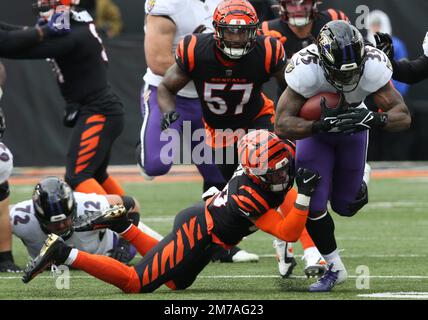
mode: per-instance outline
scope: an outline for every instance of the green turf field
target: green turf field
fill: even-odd
[[[69,290],[58,290],[55,286],[55,280],[47,271],[25,286],[18,277],[10,274],[0,274],[0,299],[203,299],[366,299],[359,295],[390,292],[426,292],[420,298],[428,299],[428,275],[426,268],[428,253],[427,245],[428,239],[428,179],[421,179],[373,180],[370,186],[370,203],[355,217],[348,219],[333,215],[336,223],[336,234],[339,246],[350,277],[346,283],[336,287],[333,292],[325,294],[313,294],[306,292],[308,286],[314,280],[303,278],[303,262],[299,258],[294,279],[281,279],[278,275],[276,262],[273,256],[272,237],[259,231],[243,241],[241,247],[262,256],[259,263],[239,264],[229,264],[211,263],[200,275],[192,287],[182,292],[173,292],[166,288],[161,288],[154,293],[143,295],[124,295],[119,289],[88,276],[82,272],[73,271]],[[128,193],[137,197],[142,205],[142,219],[149,225],[164,235],[171,229],[174,213],[198,200],[201,188],[199,183],[157,184],[125,184]],[[16,187],[12,188],[12,203],[30,198],[32,187]],[[15,239],[14,244],[14,254],[18,264],[23,265],[27,262],[27,256],[24,246]],[[367,284],[367,279],[358,278],[357,266],[367,266],[369,271],[369,289],[357,289],[357,284]],[[296,255],[302,254],[300,244],[296,244]]]

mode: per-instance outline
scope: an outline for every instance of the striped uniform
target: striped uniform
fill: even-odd
[[[142,261],[134,267],[139,277],[141,285],[141,292],[152,292],[165,283],[173,283],[176,289],[185,289],[193,283],[198,275],[210,261],[214,250],[220,246],[228,249],[238,243],[246,236],[257,231],[257,227],[248,219],[257,219],[271,209],[276,209],[284,200],[285,192],[273,192],[255,183],[241,170],[237,170],[234,176],[222,192],[204,202],[199,203],[189,208],[183,210],[176,216],[172,232],[168,235],[146,254]]]
[[[274,104],[262,92],[263,84],[268,81],[275,74],[284,68],[286,61],[285,51],[280,42],[273,38],[261,36],[257,37],[254,49],[240,59],[235,61],[224,59],[216,46],[213,34],[200,34],[186,36],[177,47],[176,58],[176,63],[194,82],[202,107],[208,144],[214,149],[230,147],[234,148],[238,139],[244,135],[248,129],[264,129],[273,130],[274,116]],[[219,166],[225,179],[229,180],[236,168],[237,156],[235,164]],[[231,129],[235,132],[221,132],[215,129]]]

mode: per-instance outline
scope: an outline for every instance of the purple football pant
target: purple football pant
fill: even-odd
[[[321,181],[311,199],[310,206],[310,215],[318,215],[327,211],[327,204],[329,200],[333,211],[341,215],[345,215],[350,213],[348,206],[350,203],[355,201],[362,184],[363,180],[368,140],[368,131],[364,131],[353,135],[346,135],[338,133],[332,133],[318,134],[308,138],[297,141],[296,148],[296,168],[305,168],[316,171],[322,176]]]
[[[141,151],[140,160],[145,172],[149,176],[160,176],[169,172],[173,163],[165,163],[161,158],[161,149],[170,141],[161,141],[161,130],[160,126],[162,117],[157,100],[157,87],[151,86],[146,86],[143,91],[141,97],[141,109],[143,117],[143,123],[141,131]],[[183,128],[183,121],[190,121],[192,133],[198,129],[204,130],[201,107],[199,99],[193,99],[177,96],[176,101],[176,107],[177,111],[180,115],[179,119],[169,127],[181,133]],[[204,190],[208,186],[216,186],[221,189],[226,183],[219,170],[215,164],[205,164],[203,163],[196,166],[204,180]],[[192,150],[200,142],[192,140],[191,145]],[[173,150],[180,150],[178,146]]]

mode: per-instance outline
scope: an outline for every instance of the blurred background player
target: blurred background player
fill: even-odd
[[[63,23],[61,29],[69,34],[65,36],[46,39],[25,50],[14,50],[0,55],[12,59],[49,59],[66,103],[66,110],[64,118],[64,125],[73,128],[70,145],[67,153],[65,181],[76,191],[90,193],[124,195],[124,191],[117,181],[106,173],[113,143],[122,131],[124,123],[123,106],[119,98],[111,89],[107,81],[107,65],[108,59],[100,38],[97,33],[92,17],[85,11],[80,11],[74,5],[79,3],[79,0],[38,0],[34,5],[34,9],[40,16],[39,24]],[[71,25],[67,27],[68,17]]]
[[[128,222],[125,208],[117,207],[102,213],[79,228],[83,230],[106,226],[120,233],[123,237],[131,242],[144,257],[135,267],[128,267],[110,258],[86,253],[67,246],[60,237],[50,235],[38,257],[27,266],[23,281],[26,283],[30,281],[50,263],[65,264],[84,271],[101,280],[116,286],[126,293],[147,293],[152,292],[164,284],[174,290],[184,290],[192,284],[211,259],[213,247],[220,245],[228,248],[240,242],[244,236],[250,235],[259,229],[287,241],[296,241],[305,226],[311,197],[321,178],[317,173],[302,168],[295,174],[293,166],[292,152],[290,145],[272,133],[265,130],[258,130],[250,133],[242,138],[239,148],[241,166],[223,191],[209,197],[205,202],[183,210],[176,216],[172,232],[159,242],[149,237],[143,232]],[[281,214],[275,210],[285,200],[289,206],[289,211]],[[294,182],[295,177],[298,193],[287,194]]]
[[[428,78],[428,32],[427,32],[422,45],[424,54],[417,59],[412,61],[404,60],[397,61],[393,53],[395,52],[392,37],[388,34],[382,33],[378,33],[374,36],[376,43],[377,48],[382,51],[388,56],[392,63],[393,69],[393,77],[395,80],[403,82],[409,84],[414,84],[419,82]]]
[[[277,0],[280,17],[269,21],[262,22],[262,34],[277,38],[284,46],[288,60],[297,52],[315,42],[320,30],[327,22],[337,20],[348,20],[347,16],[342,11],[334,9],[330,9],[320,12],[319,7],[323,1],[309,0]],[[279,82],[276,100],[277,101],[286,87],[284,82]]]
[[[123,27],[123,25],[120,8],[111,0],[80,0],[79,6],[89,12],[91,16],[95,18],[95,22],[97,29],[103,35],[113,38],[121,34]]]
[[[405,43],[397,37],[392,35],[392,27],[390,19],[388,15],[384,12],[380,10],[372,10],[368,15],[366,19],[368,33],[367,34],[367,40],[374,45],[377,44],[375,40],[374,35],[379,32],[389,34],[392,38],[394,51],[394,55],[395,59],[399,61],[403,59],[408,59],[408,54],[407,49]],[[395,87],[400,93],[404,97],[408,94],[409,87],[407,84],[399,82],[394,80],[393,83]]]
[[[321,30],[316,44],[311,45],[294,55],[286,70],[285,76],[288,86],[279,101],[275,130],[280,137],[297,140],[296,168],[302,167],[317,171],[323,178],[310,203],[310,213],[306,226],[317,247],[329,265],[326,274],[308,289],[312,292],[326,292],[347,279],[347,271],[339,255],[334,234],[334,222],[327,209],[328,200],[332,209],[341,216],[350,217],[356,214],[367,202],[367,189],[363,180],[368,138],[368,130],[377,129],[396,131],[407,129],[411,122],[409,111],[402,97],[391,84],[392,66],[384,53],[370,46],[366,46],[361,33],[353,26],[345,21],[333,21],[326,24]],[[337,108],[328,105],[325,98],[320,98],[321,112],[321,120],[309,121],[299,116],[299,112],[308,99],[324,92],[338,92],[342,95]],[[364,103],[365,98],[373,93],[375,104],[383,111],[375,112],[368,110]]]
[[[13,169],[13,157],[9,149],[0,141],[0,272],[18,272],[22,271],[14,262],[12,251],[12,234],[9,222],[9,195],[10,193],[8,179]],[[0,101],[3,94],[2,88],[6,80],[6,72],[3,64],[0,61]],[[6,128],[4,115],[1,105],[0,107],[0,140],[2,139]]]
[[[187,35],[196,32],[200,32],[211,26],[213,13],[220,0],[197,1],[193,0],[157,0],[155,1],[146,1],[145,41],[144,45],[146,61],[148,66],[144,79],[145,84],[141,96],[141,109],[143,117],[140,139],[140,144],[137,149],[138,162],[144,176],[150,179],[156,176],[167,174],[172,165],[172,160],[169,164],[162,160],[161,150],[169,141],[161,141],[161,130],[160,123],[163,115],[158,105],[158,87],[166,72],[175,62],[175,52],[179,42]],[[184,125],[191,125],[192,135],[195,130],[203,130],[203,126],[201,105],[194,84],[191,82],[177,93],[176,100],[176,107],[180,116],[171,127],[181,133]],[[211,186],[222,190],[226,182],[215,164],[202,163],[197,165],[198,170],[204,179],[203,190],[207,191]],[[258,261],[258,256],[235,247],[227,252],[220,249],[214,259],[226,262],[243,262]],[[191,155],[194,148],[200,141],[192,141],[190,151]],[[180,146],[176,146],[175,152],[179,153]]]
[[[103,255],[108,255],[125,263],[129,262],[136,254],[135,248],[117,234],[110,230],[97,230],[86,232],[74,232],[73,224],[75,220],[92,212],[108,209],[111,205],[122,204],[128,209],[128,216],[134,225],[139,226],[139,204],[134,198],[127,196],[90,194],[73,192],[67,183],[55,177],[47,177],[39,182],[35,187],[32,198],[18,203],[12,206],[10,212],[10,221],[13,232],[24,244],[32,258],[36,257],[48,235],[52,233],[62,237],[67,244],[86,252]]]

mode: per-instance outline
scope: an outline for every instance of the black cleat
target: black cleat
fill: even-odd
[[[62,238],[54,234],[50,234],[45,241],[43,246],[38,256],[33,260],[26,266],[22,280],[25,284],[29,282],[40,273],[53,264],[63,264],[72,248],[67,246],[64,242]]]
[[[79,232],[86,231],[109,228],[110,229],[117,232],[121,232],[125,231],[130,224],[131,224],[127,216],[127,212],[126,208],[122,205],[114,205],[109,208],[101,211],[88,212],[90,213],[81,216],[74,220],[73,224],[74,230]]]

